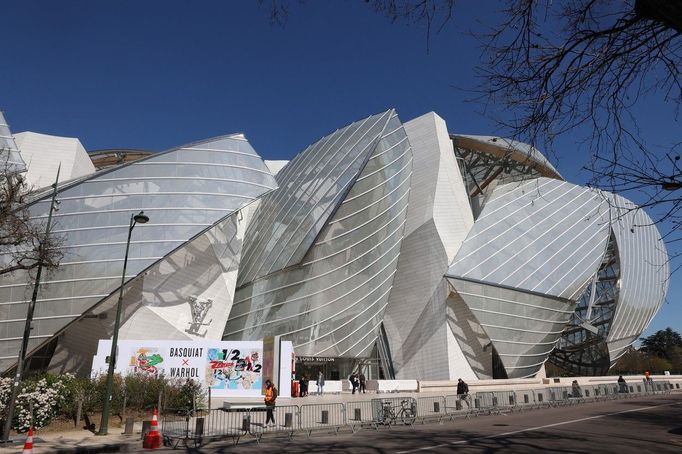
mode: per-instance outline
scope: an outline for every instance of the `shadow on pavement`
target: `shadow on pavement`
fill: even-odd
[[[547,443],[552,443],[552,452],[594,454],[594,450],[576,450],[575,446],[585,441],[584,437],[563,433],[535,432],[520,433],[505,437],[485,438],[485,434],[472,432],[450,431],[432,431],[382,430],[378,432],[366,431],[362,434],[318,437],[294,439],[290,441],[281,439],[264,440],[257,446],[251,441],[237,445],[221,443],[212,443],[200,448],[185,450],[189,453],[244,453],[257,451],[259,454],[279,452],[294,453],[370,453],[383,454],[422,449],[431,446],[440,446],[429,452],[441,452],[453,450],[471,450],[489,453],[506,452],[548,452]],[[565,443],[569,448],[556,447],[558,441]]]

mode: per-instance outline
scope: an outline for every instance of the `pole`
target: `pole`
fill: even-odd
[[[126,245],[121,282],[117,306],[115,322],[112,340],[107,377],[106,390],[105,399],[103,405],[102,419],[100,424],[100,428],[96,435],[108,435],[108,425],[111,397],[113,385],[113,378],[114,374],[118,335],[120,324],[120,320],[122,309],[123,294],[125,281],[131,235],[135,224],[134,215],[131,215]]]
[[[32,297],[27,309],[27,313],[23,336],[17,363],[15,378],[12,384],[12,388],[10,398],[8,404],[8,409],[3,432],[3,442],[10,441],[9,437],[12,425],[12,421],[19,387],[23,373],[25,359],[27,352],[33,316],[39,290],[43,264],[44,245],[49,236],[50,232],[52,217],[55,207],[61,162],[57,171],[56,178],[53,184],[53,190],[46,228],[44,240],[39,243],[39,248],[38,263]]]

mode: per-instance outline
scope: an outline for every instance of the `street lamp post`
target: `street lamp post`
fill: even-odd
[[[97,435],[108,435],[108,423],[115,365],[115,361],[117,349],[117,344],[122,308],[123,295],[128,257],[132,231],[137,223],[145,224],[150,220],[142,211],[135,215],[131,215],[126,245],[121,282],[117,306],[115,322],[112,340],[111,351],[109,358],[109,363],[107,376],[105,400],[104,399],[101,424]]]
[[[24,331],[18,357],[15,375],[12,385],[11,391],[3,432],[3,442],[10,442],[9,435],[11,430],[13,415],[19,388],[23,373],[25,359],[28,349],[28,345],[34,311],[38,295],[43,265],[44,244],[46,243],[49,237],[53,212],[57,210],[57,206],[59,203],[56,198],[61,164],[60,162],[57,172],[55,181],[52,186],[53,190],[49,212],[47,220],[44,240],[39,243],[38,265],[36,271],[36,276],[31,300],[28,305]]]

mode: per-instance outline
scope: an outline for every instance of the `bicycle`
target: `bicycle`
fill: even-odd
[[[412,425],[416,418],[416,413],[410,401],[408,400],[402,400],[399,406],[393,406],[391,401],[384,401],[382,404],[382,409],[380,419],[384,424],[396,424],[398,420],[407,425]]]

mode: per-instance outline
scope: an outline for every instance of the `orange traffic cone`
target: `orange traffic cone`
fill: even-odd
[[[160,448],[162,444],[162,440],[161,435],[158,430],[158,413],[156,408],[154,408],[153,413],[151,424],[151,430],[145,436],[143,443],[143,448],[150,449],[156,449]]]
[[[33,452],[33,432],[32,427],[30,427],[28,432],[28,436],[25,442],[23,450],[23,454],[32,454]]]

